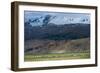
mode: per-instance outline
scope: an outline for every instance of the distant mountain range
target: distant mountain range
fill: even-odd
[[[33,17],[29,16],[31,17],[26,17],[25,19],[25,23],[28,22],[31,24],[29,25],[36,26],[40,26],[45,22],[47,21],[49,23],[53,23],[57,25],[61,25],[62,23],[65,24],[75,24],[79,23],[86,24],[90,24],[90,19],[87,17],[82,16],[84,17],[78,17],[74,18],[65,16],[65,17],[60,16],[48,15],[43,15],[45,16],[40,16],[36,17],[36,16]]]
[[[90,24],[79,23],[69,24],[63,24],[59,25],[52,23],[48,23],[48,24],[44,26],[40,25],[42,26],[33,26],[28,22],[26,23],[25,24],[24,32],[25,31],[24,33],[25,35],[24,34],[25,40],[38,39],[43,39],[58,40],[65,40],[76,39],[90,37]]]

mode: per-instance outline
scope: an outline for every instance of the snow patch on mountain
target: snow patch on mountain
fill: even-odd
[[[31,11],[33,12],[27,11],[26,11],[24,15],[26,16],[24,16],[25,22],[29,22],[32,26],[36,26],[43,25],[43,20],[45,19],[46,15],[50,15],[50,19],[48,23],[53,23],[57,25],[66,24],[70,24],[79,23],[86,24],[90,24],[90,14],[82,13],[64,13],[50,12],[37,12]]]

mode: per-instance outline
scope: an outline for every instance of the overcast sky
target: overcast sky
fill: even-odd
[[[35,25],[42,25],[43,22],[42,21],[43,21],[45,15],[46,16],[46,15],[51,15],[52,17],[55,17],[53,19],[51,18],[51,20],[50,23],[54,23],[58,25],[61,25],[61,24],[69,24],[69,23],[86,23],[86,24],[90,24],[90,14],[89,13],[68,13],[68,12],[66,12],[64,13],[64,12],[24,11],[24,19],[25,19],[25,22],[28,21],[29,19],[34,20],[35,18],[40,18],[39,20],[41,21],[39,23],[32,23],[33,26],[35,26]],[[84,19],[85,19],[85,22]],[[40,17],[41,17],[41,18]]]

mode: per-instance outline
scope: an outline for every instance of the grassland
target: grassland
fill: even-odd
[[[78,59],[85,59],[90,58],[90,54],[88,53],[65,53],[67,54],[63,53],[65,54],[51,54],[37,55],[25,55],[24,59],[25,57],[25,61],[43,61],[56,60],[65,60]]]

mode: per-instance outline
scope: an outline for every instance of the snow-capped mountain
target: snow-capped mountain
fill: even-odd
[[[48,24],[46,23],[53,23],[57,25],[66,24],[82,23],[83,24],[90,24],[90,15],[89,14],[79,13],[80,14],[76,13],[55,13],[41,12],[29,12],[27,13],[26,11],[25,15],[25,19],[24,17],[26,23],[27,22],[31,22],[29,23],[33,26],[43,25],[44,23]]]

